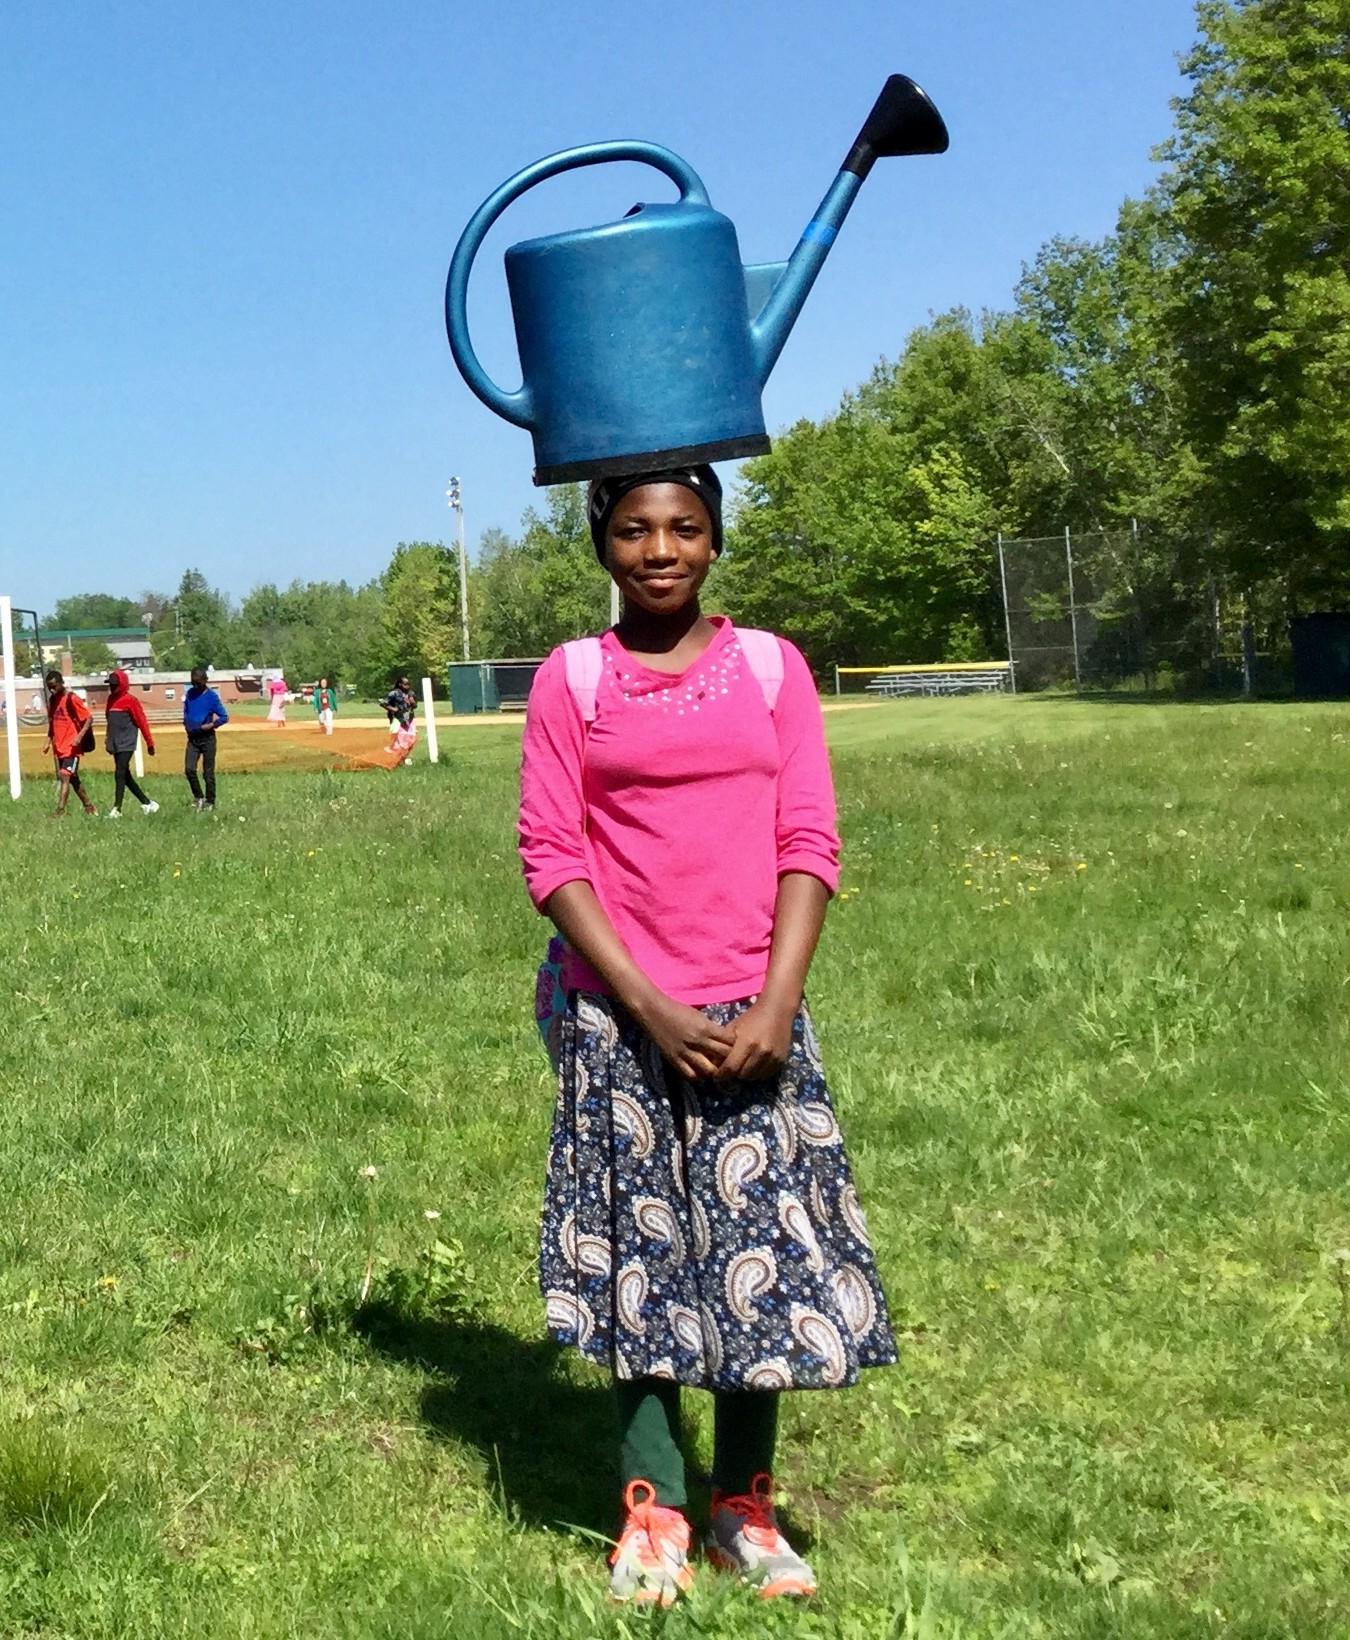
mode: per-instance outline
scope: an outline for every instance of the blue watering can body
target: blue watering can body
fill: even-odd
[[[641,142],[598,143],[551,156],[519,172],[485,201],[468,224],[452,259],[446,293],[447,330],[453,355],[468,385],[491,409],[534,435],[536,485],[751,455],[768,450],[761,391],[862,180],[880,152],[941,152],[947,137],[938,112],[912,81],[893,75],[871,116],[874,138],[865,144],[867,125],[788,262],[743,268],[733,222],[712,208],[702,183],[686,162],[664,148]],[[518,195],[562,171],[615,160],[639,160],[667,174],[681,190],[678,202],[639,205],[619,221],[516,244],[506,252],[505,264],[523,380],[516,392],[504,391],[487,375],[473,351],[467,328],[467,284],[474,259],[491,225]],[[877,145],[878,112],[889,97],[886,131]]]
[[[704,460],[710,446],[729,458],[768,450],[760,404],[761,385],[748,325],[746,289],[734,225],[709,206],[687,202],[642,205],[620,222],[519,244],[507,251],[505,262],[522,371],[528,389],[538,483],[563,482],[631,460],[641,468]]]

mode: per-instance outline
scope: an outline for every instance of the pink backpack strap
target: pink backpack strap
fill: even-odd
[[[596,635],[565,642],[563,647],[567,685],[575,701],[584,725],[588,727],[596,718],[598,689],[603,667],[603,653],[600,639]]]
[[[736,627],[736,635],[751,671],[759,683],[766,703],[771,713],[776,709],[776,704],[784,676],[784,663],[781,645],[776,635],[766,630]]]

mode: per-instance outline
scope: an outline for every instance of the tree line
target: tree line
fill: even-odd
[[[293,682],[310,682],[325,674],[370,696],[384,694],[392,674],[403,670],[444,680],[446,664],[457,653],[458,588],[454,553],[439,543],[399,544],[383,574],[356,588],[345,581],[294,581],[284,588],[268,582],[254,588],[236,604],[197,569],[186,570],[173,593],[144,592],[135,597],[107,594],[85,594],[63,599],[42,622],[46,633],[150,625],[150,644],[157,669],[280,667]],[[96,671],[113,664],[113,653],[102,640],[75,641],[73,657],[78,670]]]
[[[1052,239],[1026,268],[1004,312],[946,311],[918,329],[822,422],[798,422],[743,468],[710,598],[739,620],[786,632],[822,672],[834,661],[973,659],[1004,653],[995,538],[1125,529],[1126,547],[1097,567],[1098,590],[1139,611],[1224,598],[1248,621],[1277,631],[1291,614],[1350,604],[1350,68],[1344,0],[1198,0],[1196,42],[1181,61],[1186,84],[1153,188],[1120,206],[1115,231],[1099,242]],[[172,597],[123,601],[133,625],[153,607],[155,656],[172,663],[281,664],[298,676],[330,671],[366,690],[383,686],[393,666],[441,677],[459,651],[458,585],[453,553],[437,542],[400,545],[383,574],[365,586],[301,582],[256,588],[235,608],[191,571]],[[512,533],[486,531],[470,576],[470,622],[475,656],[533,656],[607,621],[608,586],[593,557],[580,485],[548,491]]]
[[[1056,238],[1026,268],[1007,312],[939,314],[823,422],[794,426],[768,455],[748,464],[724,586],[733,611],[796,635],[815,660],[972,658],[1004,652],[994,539],[1111,530],[1124,545],[1096,569],[1107,598],[1143,611],[1224,604],[1274,634],[1299,612],[1350,606],[1350,51],[1345,0],[1200,0],[1197,41],[1181,63],[1186,82],[1153,189],[1122,204],[1114,232],[1098,243]]]

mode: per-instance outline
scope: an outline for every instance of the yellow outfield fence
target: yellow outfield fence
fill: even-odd
[[[1010,663],[1003,661],[983,661],[979,662],[913,664],[906,665],[834,667],[837,675],[893,675],[926,673],[995,672],[1008,672]]]

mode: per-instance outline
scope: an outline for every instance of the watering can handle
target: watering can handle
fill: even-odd
[[[467,314],[467,291],[472,264],[489,230],[510,204],[535,185],[568,170],[614,161],[633,161],[647,164],[667,175],[679,188],[681,201],[706,206],[709,202],[701,179],[685,161],[665,147],[637,140],[619,140],[580,146],[538,160],[502,184],[481,205],[465,227],[452,258],[447,279],[445,302],[447,335],[454,359],[471,390],[491,409],[504,418],[527,429],[532,427],[532,410],[528,384],[513,392],[504,391],[489,377],[476,356],[469,337]]]

